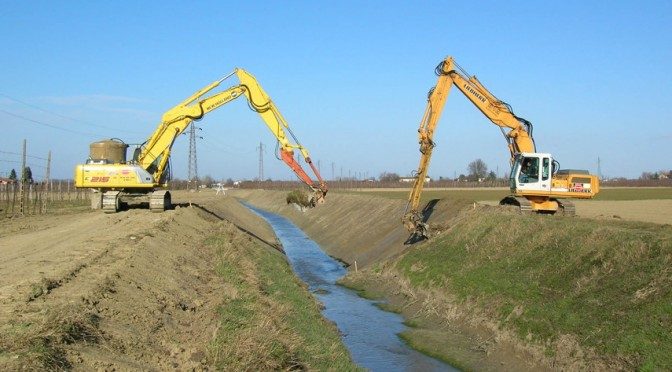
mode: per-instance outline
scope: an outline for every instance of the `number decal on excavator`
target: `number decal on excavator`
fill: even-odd
[[[104,183],[109,181],[110,177],[104,176],[106,177],[93,177],[91,178],[91,182],[99,182]]]

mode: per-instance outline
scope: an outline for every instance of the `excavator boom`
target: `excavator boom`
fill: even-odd
[[[230,74],[209,84],[166,112],[162,117],[161,122],[149,138],[135,152],[131,162],[125,162],[125,155],[116,160],[92,156],[86,164],[78,165],[75,172],[75,186],[82,188],[91,188],[101,191],[103,209],[115,213],[119,207],[119,197],[126,195],[136,195],[150,194],[150,207],[154,210],[164,210],[170,203],[170,194],[166,191],[153,191],[158,187],[166,187],[169,177],[168,163],[172,146],[177,137],[186,130],[193,121],[201,119],[210,112],[242,96],[246,97],[250,108],[259,114],[280,145],[280,159],[284,161],[297,176],[303,182],[313,191],[313,204],[322,203],[328,190],[326,184],[310,159],[307,149],[300,144],[275,105],[253,76],[244,70],[237,68]],[[299,149],[319,181],[314,182],[294,158],[294,149]],[[208,96],[206,95],[234,74],[238,77],[240,84],[232,86],[223,91]],[[112,147],[125,149],[127,145],[111,141],[102,141],[109,143]],[[294,143],[287,138],[285,132],[290,133]]]
[[[293,170],[297,177],[312,189],[314,193],[313,197],[315,203],[322,203],[328,190],[326,185],[319,172],[313,164],[307,149],[301,145],[286,121],[270,98],[252,75],[242,69],[236,69],[234,72],[237,76],[241,84],[245,89],[245,94],[251,109],[257,112],[261,117],[280,145],[280,158]],[[299,151],[317,178],[317,182],[313,182],[310,177],[302,168],[294,158],[294,149]],[[295,143],[292,143],[287,137],[286,132],[290,134]]]

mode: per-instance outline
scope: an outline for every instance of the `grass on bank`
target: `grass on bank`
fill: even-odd
[[[217,249],[219,262],[216,270],[231,287],[227,292],[227,302],[220,308],[221,326],[216,337],[209,347],[211,358],[218,369],[239,370],[357,370],[340,338],[336,327],[322,317],[317,302],[295,276],[283,255],[256,242],[230,225],[223,225],[221,233],[206,238],[206,244]]]
[[[397,269],[410,279],[413,286],[449,292],[464,301],[476,306],[503,325],[516,331],[520,338],[546,344],[557,340],[562,335],[574,335],[581,345],[594,348],[599,354],[626,362],[629,367],[645,370],[672,370],[672,283],[672,227],[642,223],[605,221],[532,215],[524,216],[490,208],[482,208],[457,223],[450,231],[427,244],[411,250],[398,262]]]

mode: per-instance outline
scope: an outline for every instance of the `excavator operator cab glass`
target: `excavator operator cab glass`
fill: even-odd
[[[522,157],[520,172],[518,176],[518,182],[523,184],[530,183],[535,183],[539,181],[539,158],[535,157]]]
[[[551,163],[549,158],[546,157],[542,159],[542,181],[548,181],[551,171],[550,166],[551,168]]]
[[[509,187],[513,192],[516,188],[517,184],[516,179],[517,181],[517,175],[519,172],[521,164],[520,161],[520,156],[516,156],[514,163],[511,168],[511,170],[509,178]]]

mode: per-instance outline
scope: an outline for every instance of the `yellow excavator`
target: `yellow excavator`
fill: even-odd
[[[537,153],[533,137],[532,124],[528,121],[515,115],[510,105],[498,99],[483,86],[475,76],[470,76],[450,56],[436,67],[435,72],[438,77],[437,85],[429,91],[428,103],[418,130],[421,156],[420,162],[402,221],[410,233],[423,237],[428,237],[428,226],[422,213],[418,208],[435,142],[433,140],[435,130],[449,93],[453,85],[467,97],[490,121],[501,129],[506,140],[510,154],[511,169],[509,179],[511,194],[500,201],[500,205],[514,205],[524,212],[532,212],[569,215],[575,215],[574,205],[569,199],[575,198],[585,199],[594,197],[599,191],[599,179],[585,170],[561,170],[558,162],[549,153]]]
[[[246,97],[249,107],[259,114],[277,140],[279,147],[280,157],[312,191],[311,204],[316,205],[323,202],[328,190],[327,186],[311,160],[307,149],[300,144],[275,105],[253,76],[245,70],[237,68],[230,74],[208,85],[165,113],[160,124],[149,138],[135,149],[132,160],[126,161],[127,144],[115,139],[92,143],[90,147],[90,156],[86,163],[77,165],[75,171],[75,187],[93,189],[92,198],[92,207],[108,213],[114,213],[118,211],[122,202],[127,202],[132,200],[149,201],[150,211],[161,212],[171,207],[171,193],[166,189],[170,176],[169,158],[174,141],[193,121],[202,119],[204,115],[242,96]],[[294,158],[294,149],[299,151],[318,179],[315,183]],[[237,76],[239,83],[223,91],[203,97],[233,75]],[[285,131],[289,132],[294,143],[287,138]]]

